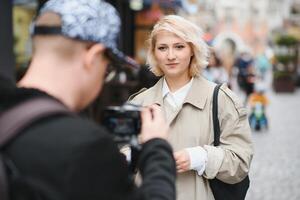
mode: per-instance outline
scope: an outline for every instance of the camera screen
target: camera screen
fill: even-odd
[[[124,106],[111,106],[104,110],[102,120],[104,126],[113,134],[118,137],[123,137],[123,138],[135,136],[139,134],[140,132],[141,124],[140,111],[140,107],[127,104],[122,105]]]
[[[106,122],[108,123],[107,126],[110,130],[111,131],[115,134],[121,136],[131,135],[131,134],[135,133],[136,126],[134,120],[131,118],[111,118]]]

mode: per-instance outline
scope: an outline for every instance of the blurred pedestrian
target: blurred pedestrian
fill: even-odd
[[[144,182],[139,188],[134,184],[131,178],[125,157],[119,151],[111,136],[106,130],[91,122],[76,115],[72,116],[63,114],[45,117],[26,127],[19,136],[6,145],[1,154],[5,159],[8,168],[10,195],[12,200],[111,200],[130,199],[149,200],[154,199],[175,200],[175,181],[176,169],[171,147],[166,140],[168,127],[158,106],[152,106],[141,111],[142,120],[141,135],[142,147],[137,167],[141,172]],[[129,62],[126,58],[116,47],[120,26],[120,19],[115,9],[108,3],[98,0],[48,0],[42,8],[32,27],[33,41],[33,57],[27,72],[18,84],[18,86],[4,89],[1,83],[0,88],[0,109],[1,113],[25,101],[29,101],[41,97],[54,101],[72,112],[79,112],[91,103],[101,91],[104,80],[109,80],[105,76],[108,64],[116,62]]]
[[[266,113],[267,105],[269,104],[269,100],[265,93],[265,87],[263,83],[257,83],[255,86],[254,92],[249,96],[249,100],[248,101],[251,111],[249,118],[250,126],[253,130],[257,130],[258,131],[262,129],[268,129],[268,119]]]
[[[223,66],[221,61],[214,50],[212,49],[210,54],[208,67],[203,70],[203,76],[207,78],[209,80],[218,84],[223,83],[229,84],[229,77],[227,72]]]
[[[255,64],[256,71],[260,79],[263,81],[265,80],[266,74],[271,68],[271,64],[269,60],[268,59],[265,54],[260,54],[256,57],[255,61],[254,66]]]
[[[177,181],[177,188],[178,200],[213,200],[214,198],[208,180],[216,178],[227,183],[237,183],[244,179],[248,174],[253,152],[249,126],[246,110],[233,92],[224,85],[221,88],[219,95],[219,118],[221,130],[221,144],[217,147],[213,146],[213,139],[214,137],[212,115],[212,101],[213,91],[216,84],[209,81],[202,76],[202,71],[208,63],[208,47],[201,37],[202,31],[199,27],[187,20],[179,16],[172,15],[168,15],[159,20],[155,25],[150,35],[149,42],[148,55],[147,59],[150,66],[150,70],[157,76],[161,77],[159,81],[152,87],[146,90],[131,96],[130,100],[135,103],[147,106],[154,104],[160,105],[163,109],[171,130],[168,138],[174,149],[174,155],[176,162],[178,176]]]
[[[254,61],[252,56],[249,52],[245,51],[238,56],[235,62],[235,65],[238,69],[237,81],[239,86],[241,90],[245,92],[246,96],[245,101],[246,103],[249,96],[254,90],[255,78],[255,74]]]

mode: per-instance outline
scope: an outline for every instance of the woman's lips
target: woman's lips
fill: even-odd
[[[178,63],[170,63],[166,64],[168,67],[174,67],[178,65]]]

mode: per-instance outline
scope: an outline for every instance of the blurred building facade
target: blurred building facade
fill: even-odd
[[[254,55],[262,54],[268,47],[272,41],[271,35],[273,30],[283,27],[287,20],[292,18],[292,6],[300,0],[246,0],[242,1],[236,0],[195,0],[193,1],[183,0],[183,6],[178,13],[193,21],[203,28],[206,32],[205,37],[210,45],[212,46],[219,52],[220,56],[224,61],[224,65],[230,73],[232,67],[234,63],[234,58],[240,53],[245,51]],[[294,17],[296,22],[299,19]]]
[[[249,51],[254,54],[258,54],[264,51],[270,42],[270,35],[272,31],[284,26],[284,24],[293,24],[292,28],[288,28],[297,35],[299,28],[300,19],[299,14],[300,0],[245,0],[242,2],[236,0],[140,0],[107,0],[117,8],[120,13],[123,23],[122,30],[122,34],[120,34],[119,45],[123,51],[138,60],[141,64],[145,64],[146,50],[146,41],[153,26],[160,17],[166,14],[178,14],[190,19],[203,28],[205,33],[204,36],[208,43],[217,49],[225,60],[225,64],[230,72],[230,67],[233,63],[233,57],[241,51]],[[14,6],[13,12],[14,16],[14,51],[16,56],[17,66],[26,66],[25,60],[30,57],[30,41],[28,41],[28,24],[36,11],[46,0],[13,0]]]
[[[219,1],[211,0],[201,0],[193,2],[198,6],[197,12],[192,13],[185,9],[180,13],[191,19],[212,33],[214,37],[218,37],[218,34],[224,34],[230,37],[230,33],[232,34],[232,38],[237,44],[237,49],[248,48],[244,46],[250,46],[258,39],[265,39],[268,35],[272,30],[282,26],[285,20],[291,18],[291,7],[295,1],[300,1],[298,0],[258,0],[254,1],[250,0],[244,0],[242,3],[238,0],[217,0]],[[218,40],[214,45],[220,45]],[[244,40],[244,44],[239,44],[242,42],[240,39]]]

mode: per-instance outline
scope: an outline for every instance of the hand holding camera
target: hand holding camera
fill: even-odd
[[[161,108],[158,105],[154,104],[154,105],[147,107],[143,108],[141,114],[142,123],[141,132],[140,138],[142,143],[146,142],[151,139],[158,138],[166,139],[168,134],[169,127],[166,122],[163,115]]]
[[[146,107],[142,107],[137,105],[131,104],[125,104],[121,106],[112,106],[107,108],[104,113],[103,118],[103,123],[106,128],[114,135],[117,142],[124,143],[130,143],[135,138],[139,135],[140,141],[142,143],[154,138],[159,138],[166,139],[168,131],[168,126],[164,118],[161,108],[156,104]]]
[[[106,128],[113,134],[116,142],[121,145],[121,149],[128,159],[130,166],[130,170],[135,173],[136,165],[139,155],[142,146],[138,143],[144,143],[152,139],[157,138],[166,139],[168,134],[169,127],[166,122],[163,115],[161,108],[157,105],[152,105],[147,107],[143,107],[136,105],[127,103],[121,106],[113,106],[109,107],[104,111],[103,116],[103,123]]]

